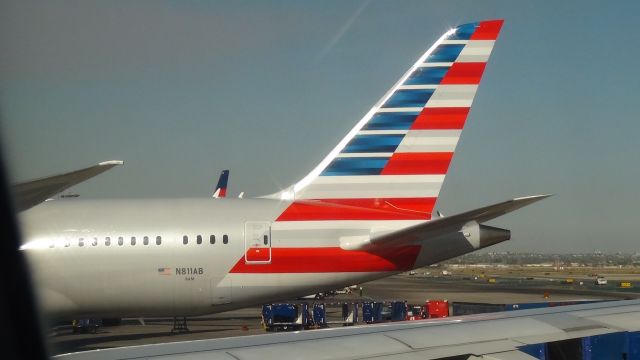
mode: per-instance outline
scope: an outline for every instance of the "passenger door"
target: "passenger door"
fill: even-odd
[[[256,264],[269,264],[271,261],[271,231],[270,222],[263,222],[254,221],[245,223],[245,263]]]

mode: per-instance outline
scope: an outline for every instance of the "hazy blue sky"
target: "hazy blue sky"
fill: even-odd
[[[220,170],[231,168],[230,194],[262,195],[287,186],[304,176],[443,32],[456,24],[504,17],[505,23],[477,95],[437,207],[447,215],[522,195],[554,192],[555,197],[491,222],[514,230],[513,240],[494,249],[526,251],[640,251],[638,236],[640,160],[639,89],[640,32],[638,26],[639,2],[635,1],[290,1],[80,1],[4,1],[0,7],[0,99],[4,148],[9,157],[13,182],[69,170],[110,159],[124,159],[126,164],[73,189],[84,197],[208,197]]]

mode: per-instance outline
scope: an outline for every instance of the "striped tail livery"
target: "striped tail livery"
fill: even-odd
[[[221,173],[217,184],[213,195],[213,198],[222,198],[226,197],[227,186],[228,182],[229,174],[229,170],[223,170]]]
[[[275,195],[281,198],[295,201],[280,217],[279,221],[296,220],[429,220],[431,216],[483,73],[502,25],[503,20],[489,20],[461,25],[447,32],[436,41],[373,107],[311,173],[287,190]]]

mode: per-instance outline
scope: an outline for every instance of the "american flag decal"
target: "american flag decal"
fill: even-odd
[[[171,268],[165,267],[161,268],[158,268],[158,274],[161,275],[171,275]]]

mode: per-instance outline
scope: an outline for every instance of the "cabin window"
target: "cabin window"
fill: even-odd
[[[156,245],[160,245],[162,240],[161,241],[161,236],[157,236],[156,239]]]
[[[184,235],[183,238],[183,243],[184,245],[188,244],[188,236]]]
[[[64,247],[69,247],[70,245],[70,244],[69,240],[65,240]]]
[[[224,234],[226,235],[223,235],[223,244],[228,244],[228,235]]]
[[[124,244],[124,240],[122,236],[121,236],[119,237],[118,238],[118,245],[121,246]]]
[[[210,235],[210,244],[215,244],[215,235]]]
[[[202,244],[202,237],[201,235],[197,235],[196,240],[197,244]]]
[[[83,238],[79,238],[78,245],[79,247],[83,247],[84,245],[84,240]]]
[[[135,237],[131,237],[131,243],[132,247],[134,245],[136,245],[136,237],[134,236]]]
[[[98,244],[98,238],[96,237],[94,237],[91,245],[93,246],[97,246]]]
[[[143,243],[144,245],[148,245],[149,243],[149,238],[148,236],[144,236],[143,239]]]
[[[106,237],[105,240],[105,246],[110,246],[111,242],[111,238],[110,237]]]
[[[264,235],[263,238],[264,245],[268,245],[269,241],[268,235]]]

